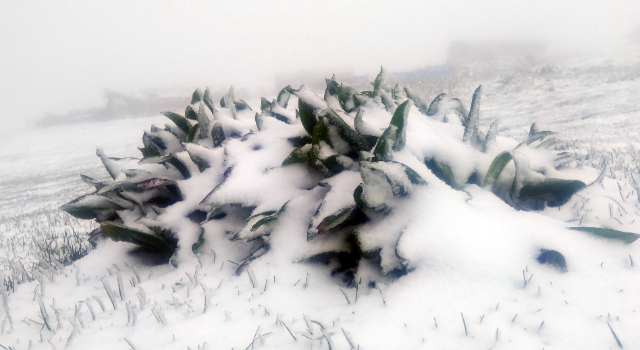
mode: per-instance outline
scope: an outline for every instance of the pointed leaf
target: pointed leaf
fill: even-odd
[[[369,150],[369,144],[358,132],[354,130],[348,125],[344,121],[334,110],[328,109],[325,115],[330,124],[336,127],[338,132],[339,136],[351,146],[356,152],[365,151]]]
[[[482,86],[480,85],[474,92],[470,110],[466,122],[465,130],[464,131],[463,142],[476,146],[475,143],[477,139],[479,124],[479,113],[481,96]]]
[[[263,130],[264,117],[260,114],[256,113],[255,115],[255,119],[256,125],[259,131]],[[264,111],[263,112],[264,114]]]
[[[530,135],[527,139],[516,146],[516,149],[519,148],[524,145],[529,145],[536,141],[541,140],[542,140],[548,136],[555,134],[554,132],[550,131],[540,131]]]
[[[490,145],[494,144],[496,142],[496,138],[499,125],[499,120],[495,120],[490,126],[490,127],[486,135],[484,145],[484,149],[485,153],[486,151]]]
[[[441,93],[435,98],[434,99],[429,106],[426,113],[427,116],[433,116],[439,113],[439,105],[440,101],[447,95],[445,93]]]
[[[108,185],[108,183],[104,181],[100,181],[92,178],[86,175],[80,174],[82,181],[90,185],[95,186],[96,190],[97,191],[104,187]]]
[[[235,87],[231,86],[228,91],[226,101],[228,105],[229,109],[230,108],[233,119],[237,119],[237,112],[235,102],[234,92],[234,88]]]
[[[114,179],[119,175],[120,171],[120,167],[116,164],[115,160],[111,159],[105,155],[105,153],[99,147],[96,151],[97,156],[100,158],[105,168],[111,177]]]
[[[392,152],[395,141],[398,134],[398,128],[394,125],[390,125],[383,133],[378,140],[375,147],[373,152],[376,159],[381,160],[392,160],[393,158]]]
[[[203,98],[203,94],[201,90],[200,89],[196,89],[193,93],[192,95],[191,104],[195,104],[200,102]]]
[[[183,132],[187,135],[189,134],[191,127],[191,125],[189,121],[184,117],[176,113],[175,113],[167,111],[161,113],[175,123],[175,125]]]
[[[619,231],[607,228],[585,227],[570,227],[569,229],[588,233],[602,238],[621,241],[626,244],[630,244],[636,241],[640,236],[640,235],[633,233],[629,232]]]
[[[374,91],[374,93],[377,93],[382,87],[386,82],[387,78],[387,76],[386,72],[382,66],[381,69],[379,73],[376,77],[373,83]]]
[[[325,217],[316,228],[318,235],[321,235],[339,230],[345,227],[362,223],[366,220],[366,216],[356,206],[352,206],[343,209],[331,215]]]
[[[96,219],[100,221],[107,219],[117,211],[123,209],[108,198],[104,196],[90,194],[79,197],[72,201],[61,206],[60,209],[65,211],[71,215],[80,219],[90,220],[91,219]]]
[[[185,110],[185,116],[188,120],[189,119],[196,121],[198,120],[198,115],[195,111],[191,106],[187,106]]]
[[[199,104],[198,117],[198,123],[199,127],[197,135],[197,139],[206,139],[208,135],[209,121],[209,119],[205,112],[204,102]]]
[[[277,100],[278,104],[284,108],[288,108],[288,104],[291,94],[289,91],[291,90],[291,86],[289,84],[288,86],[282,89],[279,93],[277,97]]]
[[[249,110],[253,111],[249,104],[243,100],[237,100],[239,101],[235,101],[235,106],[237,111],[240,111],[248,109]]]
[[[314,113],[314,109],[303,101],[302,99],[298,99],[298,109],[301,121],[304,128],[310,136],[313,132],[314,128],[318,122],[318,118]]]
[[[191,177],[190,173],[187,167],[182,160],[173,154],[169,154],[164,156],[158,157],[153,157],[144,159],[139,162],[141,164],[162,164],[166,163],[170,164],[176,168],[180,173],[185,180]]]
[[[225,140],[226,139],[222,125],[220,122],[216,122],[213,127],[211,131],[211,135],[213,142],[213,144],[214,148],[219,147],[220,147]]]
[[[215,107],[212,100],[210,95],[210,91],[208,87],[205,90],[203,97],[203,99],[202,99],[204,103],[211,112],[215,119],[216,114],[215,111]]]
[[[435,159],[429,159],[431,160],[425,161],[425,165],[433,172],[433,174],[448,185],[456,189],[458,186],[455,180],[455,177],[451,168],[447,163],[440,162]]]
[[[428,110],[428,106],[426,102],[419,97],[413,90],[408,87],[405,87],[404,89],[406,93],[408,98],[412,100],[418,109],[421,113],[427,115]]]
[[[407,100],[399,106],[398,106],[391,120],[390,125],[397,126],[396,136],[394,140],[393,151],[399,151],[405,148],[406,142],[406,133],[407,121],[410,109],[412,105],[412,100]]]
[[[270,111],[271,107],[271,102],[265,98],[263,97],[261,97],[261,112]]]
[[[519,193],[518,199],[521,200],[533,199],[537,200],[546,201],[547,206],[552,207],[556,207],[561,206],[567,202],[575,193],[586,187],[586,184],[578,180],[569,180],[548,178],[541,182],[533,184],[532,183],[528,183],[523,186]]]
[[[155,234],[145,232],[112,222],[106,222],[101,225],[101,229],[104,235],[115,241],[132,243],[151,251],[162,252],[167,252],[176,249],[164,239]]]
[[[282,166],[299,163],[311,165],[312,163],[311,158],[312,144],[307,144],[293,150],[287,158],[283,161]]]
[[[513,158],[511,152],[506,151],[499,154],[492,162],[488,170],[484,180],[484,187],[494,186],[493,185],[497,180],[500,175],[506,166]]]
[[[187,138],[187,142],[194,142],[196,137],[197,132],[199,128],[199,125],[200,124],[196,123],[192,126]]]

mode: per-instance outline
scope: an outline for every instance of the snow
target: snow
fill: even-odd
[[[517,211],[487,189],[472,184],[455,190],[436,177],[423,162],[433,157],[450,165],[457,183],[464,184],[476,169],[483,177],[493,159],[502,151],[512,150],[520,143],[505,133],[519,121],[529,123],[520,110],[544,97],[535,89],[508,93],[516,97],[483,96],[479,123],[493,122],[483,108],[496,112],[498,99],[504,108],[516,111],[511,120],[501,126],[495,144],[485,153],[461,142],[465,129],[451,109],[458,108],[450,99],[432,119],[412,107],[408,118],[407,149],[393,153],[394,161],[410,166],[427,184],[411,184],[399,164],[373,163],[410,190],[407,198],[371,189],[388,187],[386,180],[372,172],[369,183],[358,171],[346,170],[326,180],[302,164],[280,166],[294,148],[285,139],[306,134],[294,114],[295,102],[277,111],[293,120],[291,126],[274,118],[264,118],[262,131],[258,131],[251,111],[233,111],[218,108],[216,114],[228,137],[222,147],[212,149],[208,139],[186,145],[187,150],[212,165],[201,173],[185,153],[178,153],[194,176],[177,181],[184,198],[155,219],[179,232],[179,252],[173,264],[150,265],[148,260],[130,252],[134,245],[104,240],[86,257],[63,269],[55,266],[44,267],[36,280],[18,285],[6,302],[12,321],[3,308],[0,345],[17,349],[90,348],[180,349],[300,349],[353,349],[457,349],[464,348],[509,349],[597,349],[617,347],[611,328],[626,348],[640,347],[640,299],[640,278],[636,261],[640,261],[639,242],[628,245],[567,229],[573,226],[600,226],[640,233],[637,185],[618,168],[579,192],[566,205],[537,212]],[[133,156],[143,130],[161,117],[99,125],[72,125],[49,131],[35,130],[31,140],[12,138],[1,140],[2,178],[2,218],[6,235],[17,215],[51,209],[89,191],[76,177],[81,171],[101,180],[110,178],[92,152],[96,146],[104,146],[106,155]],[[356,287],[346,287],[324,266],[301,261],[316,253],[342,249],[348,232],[320,235],[308,242],[307,231],[327,216],[354,204],[353,189],[364,181],[366,202],[384,204],[393,210],[385,217],[375,215],[357,230],[364,247],[380,248],[380,262],[363,260],[356,275]],[[547,176],[593,182],[601,172],[588,166],[549,168],[549,153],[532,146],[522,146],[513,152],[519,171],[509,164],[497,182],[510,182],[515,177],[543,176],[521,171],[523,163]],[[287,203],[276,222],[260,228],[271,249],[237,274],[238,264],[259,247],[258,241],[229,240],[233,233],[249,234],[254,221],[245,222],[249,216],[277,212]],[[229,217],[225,220],[209,220],[203,224],[205,242],[196,256],[190,249],[200,233],[200,226],[185,217],[195,209],[223,207]],[[392,117],[383,107],[366,105],[363,116],[366,129],[378,136]],[[535,261],[542,248],[560,251],[567,260],[567,273]],[[117,180],[127,179],[121,169],[149,169],[163,165],[105,160],[118,172]],[[326,102],[306,88],[295,93],[318,109],[326,109]],[[54,187],[31,195],[20,193],[34,184],[39,175]],[[385,274],[402,265],[411,272],[399,278]],[[565,96],[580,99],[578,87],[564,87]],[[587,74],[573,78],[560,77],[563,84],[585,81]],[[618,96],[609,88],[602,98],[617,102]],[[127,224],[144,228],[133,212]],[[602,135],[602,146],[613,145],[611,135]],[[114,291],[116,307],[112,306],[105,284]],[[43,323],[41,300],[48,317],[49,331]],[[605,126],[619,121],[602,118],[597,121]],[[38,155],[27,162],[25,149]],[[468,104],[472,95],[457,96]],[[352,126],[354,116],[342,117]],[[544,129],[554,129],[548,119]],[[234,132],[243,138],[228,138]],[[315,187],[322,180],[328,185]]]

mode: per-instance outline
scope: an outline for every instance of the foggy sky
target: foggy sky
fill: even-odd
[[[454,40],[501,40],[528,39],[544,41],[554,50],[602,50],[619,41],[640,24],[640,0],[588,1],[584,0],[402,1],[293,1],[164,1],[160,0],[120,1],[62,1],[0,0],[0,134],[19,130],[46,112],[65,113],[68,109],[104,106],[103,89],[129,91],[145,88],[178,86],[191,88],[209,86],[214,90],[232,84],[238,87],[272,86],[275,75],[306,70],[352,70],[355,74],[376,73],[381,64],[393,71],[411,69],[444,63],[447,47]]]

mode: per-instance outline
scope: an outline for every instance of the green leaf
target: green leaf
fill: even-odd
[[[252,111],[252,109],[249,105],[248,103],[243,100],[237,100],[239,101],[235,101],[235,106],[238,111],[246,110],[247,109]]]
[[[199,131],[197,134],[197,139],[206,139],[208,135],[207,135],[209,124],[209,119],[205,112],[205,108],[203,103],[200,103],[198,113],[198,119]]]
[[[204,235],[204,228],[201,227],[197,242],[195,242],[192,246],[192,251],[195,255],[199,249],[204,243],[205,242]]]
[[[199,89],[197,89],[193,92],[192,97],[191,104],[195,104],[203,100],[203,94],[201,90]]]
[[[394,143],[398,134],[396,126],[390,125],[383,133],[380,137],[379,137],[373,152],[376,159],[381,160],[389,160],[393,158],[391,151]]]
[[[372,149],[377,143],[379,137],[371,134],[373,127],[367,124],[363,119],[364,109],[359,109],[357,113],[354,121],[354,125],[356,130],[367,142],[369,146],[368,149]]]
[[[293,164],[300,164],[298,163],[310,165],[312,164],[311,158],[312,146],[311,144],[307,144],[293,150],[287,158],[283,161],[282,166]]]
[[[314,113],[313,107],[306,103],[301,99],[299,97],[298,104],[298,109],[302,125],[309,135],[312,135],[313,131],[315,127],[318,122],[318,117]]]
[[[480,85],[474,92],[470,109],[468,116],[466,119],[466,124],[463,137],[463,142],[473,145],[475,147],[479,147],[476,143],[478,138],[479,118],[480,101],[481,99],[482,86]]]
[[[175,113],[167,111],[161,113],[168,118],[186,135],[188,135],[190,131],[191,127],[191,125],[189,121],[184,117],[176,113]]]
[[[381,89],[380,91],[379,89],[379,95],[382,103],[385,107],[385,108],[388,112],[392,113],[395,111],[396,105],[394,99],[385,90]]]
[[[585,232],[602,238],[621,241],[626,244],[630,244],[637,240],[640,236],[640,235],[633,233],[629,232],[619,231],[607,228],[585,227],[571,227],[568,229]]]
[[[536,148],[541,149],[547,149],[552,146],[562,141],[556,138],[549,138],[540,143]]]
[[[324,97],[325,101],[328,101],[328,97],[331,96],[337,96],[339,92],[339,85],[337,81],[333,77],[330,79],[325,79],[326,85],[326,87]]]
[[[506,166],[513,158],[510,152],[506,151],[499,154],[492,162],[488,170],[484,180],[484,187],[494,186],[493,185],[497,180],[500,175]]]
[[[381,69],[379,73],[376,77],[373,83],[374,93],[377,94],[386,82],[387,76],[386,72],[382,66]]]
[[[277,220],[282,213],[286,210],[286,207],[289,202],[290,201],[286,201],[277,212],[269,214],[267,214],[262,218],[252,225],[250,231],[253,232],[255,231],[264,225],[266,225],[273,222]]]
[[[61,206],[60,209],[77,218],[86,220],[95,219],[99,221],[107,220],[117,212],[115,211],[123,209],[108,198],[107,197],[93,194],[89,194],[77,198],[72,201]]]
[[[412,100],[418,109],[421,113],[427,115],[428,110],[428,106],[426,102],[419,97],[413,90],[407,87],[404,88],[404,89],[408,98]]]
[[[200,124],[196,123],[191,127],[191,131],[190,129],[187,139],[187,142],[194,142],[195,140],[196,134],[198,130],[199,125]]]
[[[100,158],[105,168],[111,177],[114,179],[120,174],[121,167],[117,165],[117,159],[108,157],[106,155],[103,151],[102,149],[98,148],[96,151],[96,155]]]
[[[238,119],[237,114],[236,103],[234,95],[234,88],[235,87],[231,86],[228,91],[227,96],[226,102],[227,102],[229,108],[230,108],[233,119]]]
[[[132,243],[151,251],[166,253],[175,249],[169,242],[155,234],[145,232],[112,222],[106,222],[101,225],[101,229],[104,235],[115,241]]]
[[[312,145],[319,146],[321,141],[326,142],[329,146],[333,146],[329,136],[329,129],[326,123],[324,118],[320,118],[315,125],[313,130],[311,134],[312,138]]]
[[[213,126],[211,131],[211,135],[213,142],[213,144],[214,148],[219,147],[220,147],[226,138],[223,130],[222,125],[220,122],[216,122]]]
[[[490,127],[486,135],[484,143],[484,151],[486,152],[488,148],[491,144],[495,143],[497,135],[497,133],[499,125],[499,120],[495,120],[490,126]]]
[[[393,160],[393,154],[394,136],[397,129],[395,126],[392,125],[387,128],[383,134],[379,139],[374,150],[374,155],[376,160],[385,161],[389,161]]]
[[[277,97],[277,101],[279,105],[286,109],[288,106],[288,104],[291,94],[289,91],[291,90],[291,86],[289,84],[288,86],[284,88],[279,92]]]
[[[358,91],[350,87],[345,85],[341,85],[338,91],[338,99],[341,106],[345,112],[349,113],[359,107],[353,98],[357,93],[358,95]]]
[[[566,272],[567,270],[566,260],[564,256],[560,252],[553,250],[541,249],[539,254],[536,259],[540,264],[546,264],[556,268],[562,272]]]
[[[339,155],[333,155],[323,159],[318,159],[326,169],[326,177],[330,177],[339,173],[346,169],[342,162],[339,161],[340,158],[347,158]]]
[[[80,176],[83,182],[84,182],[90,185],[95,186],[96,190],[97,191],[104,187],[108,185],[108,183],[104,181],[100,181],[92,178],[86,175],[81,174]]]
[[[548,178],[539,183],[526,183],[520,191],[518,199],[522,201],[530,199],[545,201],[548,207],[556,207],[561,206],[567,202],[575,193],[586,187],[586,184],[578,180],[569,180]]]
[[[163,141],[159,137],[155,137],[150,134],[146,131],[144,131],[142,139],[145,151],[143,154],[143,156],[146,152],[147,156],[158,156],[163,155],[166,146]]]
[[[434,175],[447,184],[453,188],[459,188],[455,180],[455,177],[451,168],[448,164],[437,161],[436,158],[425,161],[425,165],[432,171]]]
[[[263,112],[270,111],[271,107],[271,102],[265,98],[263,97],[261,97],[261,111]]]
[[[185,116],[188,120],[189,119],[196,121],[198,120],[198,115],[195,111],[191,106],[187,106],[185,110]]]
[[[370,149],[369,144],[358,132],[354,130],[348,125],[344,121],[334,110],[328,109],[325,115],[330,124],[336,127],[337,130],[340,137],[349,144],[351,148],[358,152],[362,151],[366,151]]]
[[[406,100],[405,102],[398,106],[392,117],[390,124],[397,127],[396,135],[394,140],[393,151],[399,151],[405,148],[406,142],[406,133],[407,121],[410,109],[412,104],[411,100]]]
[[[355,206],[351,206],[340,210],[334,214],[325,217],[316,228],[319,236],[327,233],[334,232],[346,227],[359,224],[365,222],[367,219],[360,209]]]
[[[399,101],[404,101],[407,97],[405,92],[403,88],[398,84],[396,84],[393,89],[392,92],[392,96],[394,100]]]
[[[362,208],[366,207],[366,204],[363,197],[364,187],[363,189],[363,184],[360,184],[354,191],[353,195],[355,203],[358,208]]]
[[[187,167],[182,160],[173,154],[168,154],[168,155],[157,157],[153,157],[144,159],[139,162],[141,164],[162,164],[166,163],[170,164],[176,168],[180,173],[185,180],[191,177],[190,173]]]
[[[433,116],[439,113],[439,106],[440,102],[446,95],[445,93],[441,93],[435,98],[434,99],[429,106],[426,113],[427,116]]]
[[[206,161],[200,157],[188,151],[187,152],[190,158],[198,168],[200,172],[202,172],[210,167],[210,164]]]
[[[426,181],[414,170],[410,167],[402,163],[393,161],[390,163],[394,163],[399,165],[403,167],[405,173],[409,179],[412,184],[422,185],[426,185]]]
[[[215,112],[215,107],[212,100],[210,95],[210,91],[208,87],[205,90],[203,98],[203,101],[207,107],[215,117],[216,113]],[[187,132],[186,132],[187,134],[189,133]]]
[[[255,115],[255,119],[256,125],[259,131],[260,131],[263,129],[264,117],[260,114],[256,113]],[[264,111],[263,112],[264,114]]]
[[[538,131],[540,132],[535,132],[527,138],[527,139],[516,146],[516,149],[524,145],[529,145],[536,141],[541,140],[542,140],[548,136],[555,134],[554,132],[548,131]]]

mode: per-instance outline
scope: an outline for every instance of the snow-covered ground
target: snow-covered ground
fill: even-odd
[[[246,349],[599,349],[640,347],[640,300],[639,243],[625,244],[566,229],[572,226],[604,226],[623,231],[640,232],[640,196],[630,177],[636,170],[640,112],[640,64],[638,60],[571,59],[552,64],[509,63],[499,67],[469,66],[466,73],[432,84],[452,87],[444,92],[460,98],[468,109],[473,91],[481,82],[485,89],[479,115],[485,130],[494,119],[502,120],[493,156],[525,139],[532,121],[570,142],[563,146],[578,158],[556,176],[591,183],[599,176],[602,158],[610,163],[604,180],[578,193],[565,205],[540,212],[517,211],[487,190],[473,184],[457,191],[435,177],[427,168],[410,162],[422,145],[452,161],[468,150],[462,146],[447,148],[446,138],[462,131],[460,125],[418,121],[425,117],[415,107],[410,111],[407,150],[395,158],[411,166],[428,184],[413,190],[410,200],[396,208],[389,221],[407,223],[396,248],[414,270],[401,278],[382,277],[373,264],[363,262],[354,287],[343,287],[326,266],[293,262],[306,240],[307,225],[318,204],[304,198],[294,201],[285,214],[290,226],[278,225],[271,234],[271,251],[250,264],[249,269],[236,276],[234,245],[211,238],[195,258],[188,246],[178,265],[147,266],[130,253],[131,245],[104,240],[84,258],[63,269],[55,266],[41,268],[36,281],[21,284],[3,300],[0,346],[9,349],[93,348],[104,349]],[[0,140],[0,239],[28,234],[33,221],[44,220],[63,204],[92,189],[78,179],[80,172],[102,180],[109,178],[94,151],[99,146],[110,156],[137,156],[143,129],[170,122],[161,117],[38,129]],[[566,257],[567,273],[536,262],[540,249],[558,250]],[[283,154],[250,153],[264,168],[281,164]],[[428,102],[436,96],[425,82],[412,85]],[[204,179],[185,180],[182,191],[197,193]],[[262,143],[263,150],[283,151]],[[425,135],[410,130],[430,130]],[[87,222],[75,227],[91,227]]]

